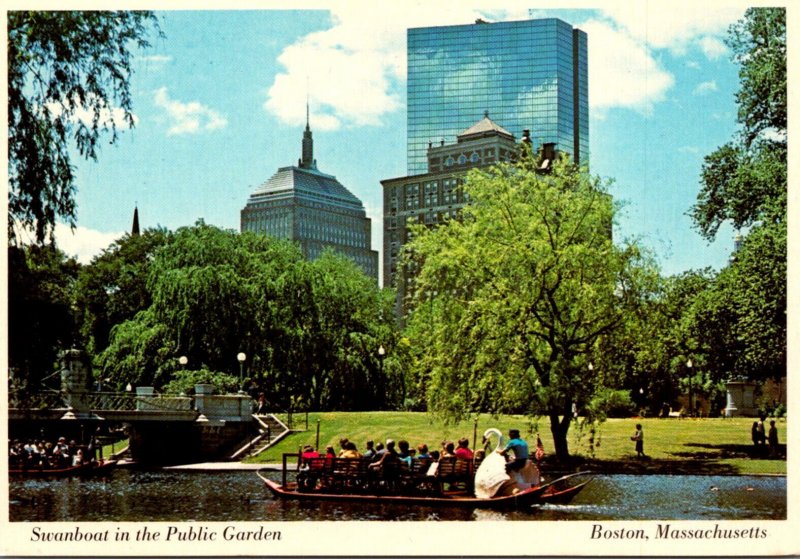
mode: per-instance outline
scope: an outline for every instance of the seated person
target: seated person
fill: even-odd
[[[410,468],[412,459],[409,450],[409,445],[408,441],[404,440],[400,440],[398,443],[399,451],[397,457],[403,466]]]
[[[395,441],[392,439],[387,439],[385,451],[378,451],[379,457],[376,461],[372,462],[369,467],[373,469],[380,469],[387,463],[397,462],[398,458],[398,454],[395,448]]]
[[[364,454],[363,452],[363,457],[368,460],[371,461],[375,454],[374,442],[371,439],[366,442],[366,448]]]
[[[422,443],[417,446],[417,454],[415,455],[415,459],[424,459],[431,458],[428,448],[427,444]]]
[[[310,445],[305,445],[301,454],[301,464],[305,464],[308,460],[320,457],[319,453]]]
[[[341,458],[360,458],[363,456],[357,450],[356,444],[350,441],[346,441],[343,445],[343,449],[338,456]]]
[[[458,440],[458,448],[454,451],[455,456],[469,460],[473,460],[473,453],[468,446],[469,442],[467,438],[462,438]]]
[[[442,444],[443,448],[442,457],[451,457],[455,456],[455,444],[451,441],[444,441]]]
[[[526,442],[520,438],[520,432],[516,429],[508,430],[510,439],[503,450],[498,452],[508,459],[509,451],[514,455],[514,460],[510,462],[506,465],[506,469],[509,473],[512,471],[517,471],[521,469],[526,465],[528,458],[528,446]]]

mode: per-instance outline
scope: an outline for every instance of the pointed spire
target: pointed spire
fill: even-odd
[[[140,236],[140,231],[138,211],[138,205],[136,205],[134,211],[132,228],[131,232],[131,236]]]
[[[305,130],[303,134],[302,147],[302,156],[299,162],[299,167],[306,169],[316,169],[316,163],[313,157],[313,139],[310,127],[309,108],[309,103],[307,98],[307,122]]]

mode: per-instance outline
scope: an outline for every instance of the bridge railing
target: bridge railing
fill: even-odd
[[[106,410],[141,411],[192,411],[192,398],[185,396],[169,396],[158,394],[144,396],[127,393],[105,392],[91,393],[87,399],[91,409],[99,411]]]
[[[9,390],[9,409],[16,409],[40,410],[47,409],[60,409],[66,407],[63,393],[55,390],[50,391],[30,392],[19,390]]]

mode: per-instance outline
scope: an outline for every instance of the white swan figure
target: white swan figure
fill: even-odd
[[[497,428],[490,428],[485,431],[483,439],[489,441],[492,435],[497,436],[497,444],[491,452],[488,450],[475,475],[474,484],[476,498],[491,498],[497,496],[510,495],[539,484],[539,475],[538,468],[529,461],[525,467],[511,475],[506,472],[506,458],[499,452],[503,450],[503,435]]]

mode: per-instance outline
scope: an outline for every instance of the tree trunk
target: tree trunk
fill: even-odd
[[[569,462],[570,456],[568,446],[567,435],[570,424],[570,417],[567,413],[561,418],[555,413],[550,413],[550,427],[553,438],[556,456],[559,462]]]

